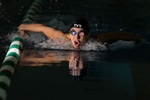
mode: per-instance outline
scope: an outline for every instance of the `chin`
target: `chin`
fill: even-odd
[[[75,47],[74,45],[74,48],[78,49],[80,47]]]
[[[80,46],[74,46],[74,48],[78,49]]]

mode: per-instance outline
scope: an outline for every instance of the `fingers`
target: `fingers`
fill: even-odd
[[[28,36],[27,37],[31,35],[26,31],[24,31],[24,36]]]
[[[19,30],[21,36],[24,37],[28,37],[29,35],[29,33],[25,31]]]
[[[28,32],[24,30],[23,25],[22,23],[18,28],[19,31],[21,36],[24,37],[30,36],[29,35],[29,33]]]
[[[21,36],[24,37],[25,37],[25,32],[23,31],[19,31]]]

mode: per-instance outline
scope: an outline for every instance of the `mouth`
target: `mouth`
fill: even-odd
[[[74,43],[75,47],[79,47],[80,46],[80,42],[78,41],[74,41]]]

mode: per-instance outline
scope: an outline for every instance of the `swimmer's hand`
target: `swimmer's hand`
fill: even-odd
[[[24,29],[23,24],[19,26],[18,29],[19,32],[22,37],[28,37],[29,35],[28,31]]]
[[[22,37],[27,37],[31,35],[26,31],[19,30],[20,34]]]

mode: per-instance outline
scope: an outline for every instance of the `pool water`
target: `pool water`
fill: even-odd
[[[8,95],[8,100],[15,99],[19,100],[34,99],[38,100],[45,99],[56,99],[54,100],[65,99],[69,100],[71,99],[75,100],[76,99],[85,99],[90,100],[92,99],[97,100],[101,99],[104,100],[108,100],[114,98],[118,100],[134,100],[146,98],[149,98],[149,71],[150,67],[148,62],[141,62],[130,60],[119,60],[117,57],[113,57],[113,59],[118,59],[115,61],[106,56],[110,55],[106,52],[90,52],[68,51],[46,50],[29,50],[24,50],[21,56],[20,61],[13,76],[12,81]]]
[[[12,84],[10,88],[10,99],[35,99],[39,100],[44,99],[62,99],[60,98],[67,99],[89,99],[87,100],[94,99],[96,100],[101,99],[109,99],[113,98],[127,100],[125,99],[133,100],[135,95],[134,85],[134,81],[132,75],[134,69],[132,67],[137,65],[132,64],[128,62],[117,62],[105,61],[104,58],[106,56],[101,56],[103,60],[101,61],[94,61],[98,58],[91,53],[90,55],[94,57],[90,57],[88,52],[84,53],[86,52],[68,51],[53,51],[47,50],[49,51],[43,51],[43,52],[39,50],[37,51],[33,50],[32,52],[28,50],[27,50],[22,53],[22,55],[20,61],[19,66],[17,66],[16,71],[12,80]],[[72,66],[71,64],[77,65],[79,67]]]
[[[35,15],[33,21],[34,23],[39,22],[63,31],[66,32],[68,31],[70,23],[76,18],[80,16],[86,17],[91,24],[91,34],[99,34],[109,32],[124,31],[133,33],[142,36],[143,40],[140,44],[132,48],[126,43],[120,45],[120,42],[112,45],[112,49],[107,51],[99,50],[100,51],[94,50],[90,51],[86,50],[79,51],[75,51],[67,49],[61,49],[58,47],[54,49],[50,48],[35,48],[42,43],[46,44],[47,38],[40,33],[34,33],[29,37],[24,40],[24,50],[21,55],[20,59],[12,79],[11,85],[8,92],[7,100],[34,100],[32,99],[39,100],[57,100],[64,99],[68,100],[72,99],[73,100],[77,99],[79,100],[83,99],[90,100],[108,100],[112,99],[121,100],[149,100],[150,98],[149,94],[150,86],[150,72],[149,74],[150,66],[150,54],[149,52],[150,48],[149,41],[150,43],[149,26],[150,17],[149,8],[150,2],[147,0],[143,1],[137,0],[115,1],[117,0],[97,0],[93,1],[81,0],[83,1],[78,0],[74,1],[66,0],[45,0],[41,7],[39,8],[39,12]],[[6,30],[4,31],[1,27],[1,32],[8,33],[7,36],[5,34],[1,34],[0,40],[2,44],[0,52],[2,57],[0,60],[2,61],[10,42],[9,39],[14,36],[12,31],[17,28],[18,23],[16,23],[13,29]],[[91,47],[95,46],[93,44]],[[5,38],[2,36],[6,36]]]

